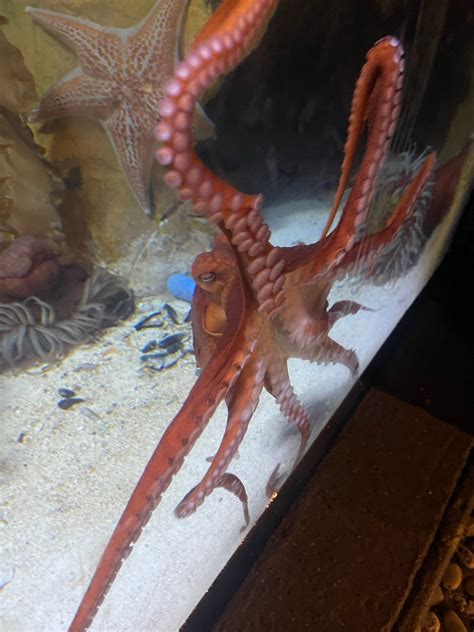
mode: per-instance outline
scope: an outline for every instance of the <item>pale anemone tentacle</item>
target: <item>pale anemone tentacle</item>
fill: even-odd
[[[80,307],[75,310],[69,318],[58,319],[53,305],[37,297],[30,297],[21,302],[0,303],[0,368],[13,367],[28,359],[50,360],[64,354],[70,346],[77,345],[90,340],[94,332],[121,317],[120,309],[113,306],[109,309],[106,305],[106,299],[123,294],[121,301],[132,301],[132,295],[120,280],[103,269],[95,269],[84,285],[79,302]]]

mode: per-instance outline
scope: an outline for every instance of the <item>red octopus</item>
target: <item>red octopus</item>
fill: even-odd
[[[70,627],[71,632],[87,629],[122,563],[169,484],[221,401],[225,399],[228,409],[228,422],[222,442],[205,476],[176,508],[177,516],[189,515],[217,486],[227,486],[226,469],[244,435],[264,386],[275,398],[285,416],[300,430],[302,453],[310,433],[310,417],[295,395],[288,378],[287,359],[294,356],[316,362],[342,362],[355,374],[358,365],[355,353],[338,345],[328,334],[336,320],[362,308],[357,302],[341,301],[328,308],[328,294],[335,279],[348,271],[362,253],[370,266],[409,218],[432,172],[436,155],[430,154],[407,188],[385,227],[374,235],[357,241],[357,228],[365,222],[378,175],[384,163],[398,117],[404,64],[402,45],[393,36],[382,39],[370,50],[355,89],[340,181],[324,237],[313,244],[286,248],[271,245],[270,231],[259,213],[263,197],[244,194],[213,174],[195,155],[190,123],[197,98],[220,76],[231,71],[249,53],[276,7],[277,0],[224,0],[204,27],[186,59],[177,65],[174,78],[166,85],[166,97],[159,109],[161,120],[155,133],[162,145],[157,154],[158,163],[167,166],[166,183],[179,191],[179,199],[192,201],[194,213],[207,216],[222,232],[213,250],[197,257],[192,270],[198,286],[193,301],[193,326],[197,359],[203,369],[182,407],[164,433],[136,487],[114,531]],[[333,231],[327,234],[347,184],[358,141],[369,123],[366,151],[341,217]]]

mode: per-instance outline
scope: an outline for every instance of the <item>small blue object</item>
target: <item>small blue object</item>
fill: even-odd
[[[167,281],[167,289],[173,296],[179,299],[191,302],[195,286],[195,281],[189,276],[182,274],[171,274]]]

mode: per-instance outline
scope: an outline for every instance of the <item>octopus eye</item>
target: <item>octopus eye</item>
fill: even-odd
[[[200,275],[199,276],[200,281],[205,284],[209,284],[213,282],[214,281],[216,277],[215,273],[211,272],[207,272]]]

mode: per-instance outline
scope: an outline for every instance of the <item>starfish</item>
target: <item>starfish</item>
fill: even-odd
[[[101,122],[111,141],[119,161],[137,201],[147,214],[151,214],[149,183],[154,147],[153,129],[158,121],[157,106],[164,94],[163,84],[173,76],[185,14],[190,0],[158,0],[148,14],[141,22],[125,29],[108,27],[58,12],[27,7],[26,10],[36,22],[74,51],[80,65],[65,76],[44,95],[37,110],[32,113],[35,121],[75,115],[96,119]]]

